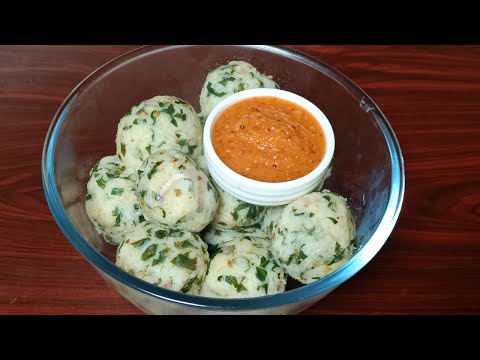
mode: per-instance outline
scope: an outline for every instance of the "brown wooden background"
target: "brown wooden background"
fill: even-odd
[[[449,314],[480,313],[480,47],[464,46],[294,46],[298,49],[325,61],[348,76],[367,92],[381,108],[393,126],[402,147],[406,165],[406,194],[403,209],[396,227],[387,243],[376,257],[359,273],[311,309],[306,314]],[[142,313],[110,288],[69,243],[55,224],[45,200],[40,175],[41,154],[45,135],[54,113],[64,98],[85,76],[108,60],[138,46],[0,46],[0,314],[138,314]]]

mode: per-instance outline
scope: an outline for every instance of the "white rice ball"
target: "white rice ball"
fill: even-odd
[[[103,236],[107,242],[117,245],[123,240],[125,235],[134,229],[136,225],[146,220],[145,219],[137,197],[135,195],[135,174],[131,173],[119,159],[117,156],[106,156],[96,163],[90,173],[90,178],[87,184],[87,193],[85,197],[85,207],[87,215],[93,223],[97,232]]]
[[[260,222],[267,209],[266,207],[258,205],[250,204],[236,198],[224,190],[213,181],[212,181],[219,193],[219,206],[211,224],[214,227],[218,229],[237,229],[254,225]]]
[[[211,258],[206,278],[201,290],[200,295],[211,297],[240,298],[254,297],[277,294],[284,291],[286,284],[286,278],[283,269],[276,263],[271,254],[269,241],[263,239],[253,238],[249,240],[244,237],[224,243]]]
[[[137,169],[148,156],[160,150],[176,150],[190,156],[196,161],[203,152],[203,131],[202,126],[192,106],[181,99],[171,96],[157,96],[147,100],[143,101],[133,107],[119,122],[117,131],[116,140],[117,155],[127,166]]]
[[[284,208],[280,217],[274,223],[272,231],[272,252],[275,258],[283,267],[289,276],[305,284],[310,283],[327,275],[342,265],[352,256],[355,244],[356,230],[355,223],[345,198],[326,190],[320,192],[314,192],[303,196],[293,201]]]
[[[209,261],[207,246],[198,236],[187,231],[172,230],[162,225],[145,222],[137,227],[120,245],[117,250],[116,265],[124,270],[141,279],[158,286],[188,294],[197,295],[205,277]]]
[[[279,88],[277,84],[273,81],[271,76],[267,76],[261,73],[249,63],[242,61],[232,61],[227,64],[218,67],[210,72],[207,76],[200,95],[200,104],[202,116],[206,119],[215,106],[227,97],[243,90],[261,88]]]
[[[137,185],[136,195],[145,214],[152,220],[174,228],[195,232],[200,232],[211,222],[218,206],[218,194],[206,174],[199,169],[193,160],[183,154],[173,150],[168,150],[155,153],[148,157],[138,170],[139,179]]]

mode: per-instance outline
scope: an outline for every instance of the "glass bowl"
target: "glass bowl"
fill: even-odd
[[[271,46],[148,46],[132,51],[109,62],[94,72],[79,84],[64,101],[55,115],[46,137],[42,161],[42,179],[47,201],[56,222],[66,237],[82,256],[98,271],[100,275],[122,295],[145,312],[156,314],[277,314],[298,313],[317,302],[355,274],[373,258],[387,240],[399,216],[404,194],[405,178],[402,154],[393,130],[379,108],[359,87],[335,69],[313,58],[289,49]],[[352,258],[335,272],[309,285],[292,286],[282,294],[246,299],[218,299],[188,295],[155,286],[137,278],[115,266],[114,262],[116,248],[105,243],[96,232],[85,211],[84,200],[90,168],[101,158],[115,153],[115,138],[118,121],[134,104],[157,95],[174,95],[187,101],[199,111],[199,94],[208,71],[215,67],[231,60],[243,60],[251,63],[261,72],[272,75],[281,88],[305,97],[319,107],[329,119],[335,133],[336,140],[333,173],[323,186],[347,198],[357,225],[357,248]]]

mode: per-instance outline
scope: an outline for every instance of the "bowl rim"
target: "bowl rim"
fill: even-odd
[[[156,286],[138,278],[122,270],[95,249],[82,235],[71,221],[62,204],[61,198],[56,185],[54,167],[54,154],[59,132],[66,117],[83,88],[122,65],[152,53],[170,51],[178,48],[197,47],[204,45],[191,45],[157,46],[148,45],[134,49],[108,61],[84,78],[70,93],[56,111],[46,135],[42,155],[42,182],[47,203],[58,226],[71,244],[95,269],[126,286],[149,296],[170,302],[213,311],[244,310],[248,311],[258,309],[276,307],[307,300],[328,293],[360,271],[377,253],[386,242],[398,219],[402,207],[405,190],[405,176],[404,161],[398,140],[389,122],[374,101],[357,85],[342,73],[324,62],[299,51],[279,46],[261,45],[230,45],[243,48],[249,48],[290,58],[313,68],[334,80],[360,100],[359,106],[372,115],[382,132],[390,154],[392,179],[387,207],[382,218],[370,239],[349,261],[327,276],[315,282],[278,294],[261,297],[232,299],[212,298],[185,294]]]

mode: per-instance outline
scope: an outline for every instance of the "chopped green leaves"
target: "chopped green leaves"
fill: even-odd
[[[225,276],[225,280],[228,284],[232,285],[236,288],[237,292],[246,291],[248,291],[247,290],[241,282],[239,284],[236,277],[228,275],[229,276]]]
[[[146,151],[150,154],[148,155],[151,155],[151,149],[152,145],[150,143],[150,145],[146,147]]]
[[[241,82],[243,83],[240,83],[238,87],[234,90],[234,93],[240,92],[245,90],[245,83]]]
[[[139,223],[142,223],[146,221],[145,217],[142,215],[140,215],[139,218]]]
[[[118,207],[114,207],[116,208],[112,211],[112,216],[116,218],[115,225],[115,227],[119,227],[120,226],[121,216],[121,212],[119,208]]]
[[[260,266],[261,268],[265,268],[269,262],[269,261],[266,257],[262,256]]]
[[[182,121],[186,121],[186,115],[183,111],[182,109],[179,110],[181,111],[173,116],[182,120]]]
[[[130,244],[133,245],[131,246],[138,247],[142,245],[146,242],[150,240],[149,238],[143,238],[143,239],[136,241]]]
[[[221,246],[218,244],[214,245],[208,244],[208,251],[210,256],[210,260],[212,260],[214,256],[215,256],[219,253],[222,253]]]
[[[236,221],[238,220],[238,212],[245,209],[248,209],[246,216],[246,218],[252,221],[255,221],[258,215],[263,209],[263,207],[243,202],[237,206],[231,214],[233,219]]]
[[[104,189],[106,185],[105,180],[104,182],[103,178],[98,179],[96,180],[97,184],[100,188]]]
[[[256,267],[256,275],[257,279],[258,279],[263,282],[264,281],[265,281],[267,275],[267,271],[264,268],[260,267]]]
[[[175,258],[172,259],[171,263],[179,267],[182,267],[192,271],[196,271],[196,267],[193,261],[188,256],[189,252],[186,253],[177,255]]]
[[[345,249],[341,247],[341,245],[337,242],[336,241],[335,250],[335,254],[333,258],[328,264],[329,265],[330,265],[339,261],[343,259],[344,257]]]
[[[235,81],[235,78],[230,76],[231,77],[226,77],[222,79],[219,83],[220,84],[224,86],[225,86],[228,81]]]
[[[123,156],[124,157],[126,153],[126,145],[123,143],[121,143],[121,153]]]
[[[182,287],[180,291],[183,293],[188,293],[188,291],[190,291],[193,285],[197,279],[197,277],[194,277],[185,283],[183,287]]]
[[[157,258],[153,259],[152,264],[152,266],[163,263],[166,259],[168,251],[169,253],[169,248],[162,249],[159,253]]]
[[[339,223],[338,222],[335,218],[332,217],[328,217],[328,219],[329,219],[335,224]]]
[[[189,241],[187,240],[185,240],[180,243],[180,248],[185,248],[190,247],[194,248],[193,244]]]
[[[149,259],[155,255],[158,246],[157,244],[153,244],[149,246],[148,246],[144,252],[142,253],[141,258],[142,261],[145,261]]]
[[[122,195],[124,191],[124,189],[122,188],[112,188],[111,193],[111,195]]]
[[[87,201],[91,199],[92,199],[92,195],[88,193],[85,195],[85,201]]]
[[[160,114],[161,113],[157,110],[153,110],[155,111],[152,111],[151,116],[152,121],[153,119],[153,124],[154,126],[157,118]]]
[[[169,231],[167,230],[157,230],[155,233],[155,237],[159,238],[157,239],[162,239],[169,234]]]
[[[210,96],[210,94],[215,95],[213,96],[221,97],[226,95],[228,93],[224,92],[217,92],[213,89],[211,81],[210,83],[209,81],[207,85],[207,89],[208,93],[207,96]]]

